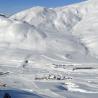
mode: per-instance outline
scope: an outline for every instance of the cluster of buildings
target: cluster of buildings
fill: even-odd
[[[61,75],[57,74],[58,75],[53,74],[49,74],[47,75],[41,75],[43,76],[39,75],[35,77],[35,80],[60,80],[73,79],[70,77],[68,77],[64,75],[65,76]]]

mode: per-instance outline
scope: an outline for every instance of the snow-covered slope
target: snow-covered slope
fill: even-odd
[[[98,98],[98,42],[98,38],[97,40],[98,34],[97,35],[98,27],[98,0],[91,0],[83,2],[77,4],[71,5],[63,7],[54,8],[34,7],[18,13],[9,17],[9,18],[3,15],[0,15],[0,98],[4,96],[5,93],[7,93],[13,98],[70,98]]]
[[[97,19],[98,11],[97,13],[98,7],[98,1],[96,0],[90,0],[81,3],[67,6],[64,7],[54,8],[34,7],[18,13],[8,18],[3,16],[0,16],[0,47],[7,47],[13,49],[23,49],[28,50],[34,52],[34,58],[33,56],[34,59],[36,54],[40,59],[41,57],[41,61],[47,60],[48,61],[54,61],[73,62],[97,62],[98,53],[97,28]]]

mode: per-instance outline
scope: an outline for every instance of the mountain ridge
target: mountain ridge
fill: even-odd
[[[96,0],[94,2],[91,0],[88,1],[82,2],[78,4],[71,5],[63,7],[55,8],[35,7],[18,13],[8,18],[1,16],[0,24],[0,39],[1,47],[5,47],[5,46],[13,48],[25,49],[35,51],[38,53],[42,55],[44,55],[44,57],[48,57],[54,60],[57,59],[62,60],[60,61],[77,62],[97,62],[97,53],[98,55],[96,48],[97,50],[97,40],[93,43],[93,38],[87,35],[85,30],[83,25],[87,23],[88,25],[89,23],[85,20],[95,21],[90,19],[91,15],[94,18],[97,13],[97,7]],[[89,39],[86,39],[86,35],[87,37],[92,39],[92,42],[91,40],[90,44],[88,43]],[[80,32],[82,31],[83,29],[85,33]],[[91,46],[92,43],[95,44],[95,45]],[[92,31],[90,34],[92,35]],[[93,22],[92,22],[92,23],[96,24]],[[95,30],[94,28],[93,32]],[[96,57],[95,55],[96,53]]]

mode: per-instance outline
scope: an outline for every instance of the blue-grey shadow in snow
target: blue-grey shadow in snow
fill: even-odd
[[[24,91],[18,90],[0,90],[0,98],[3,98],[5,93],[8,93],[11,97],[12,98],[44,98],[42,96],[32,93]]]

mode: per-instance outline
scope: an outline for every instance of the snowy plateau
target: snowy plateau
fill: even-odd
[[[20,12],[13,15],[9,17],[0,14],[0,98],[4,98],[3,97],[5,93],[9,93],[12,98],[98,98],[98,0],[90,0],[79,3],[62,7],[52,8],[39,7],[34,7]]]

